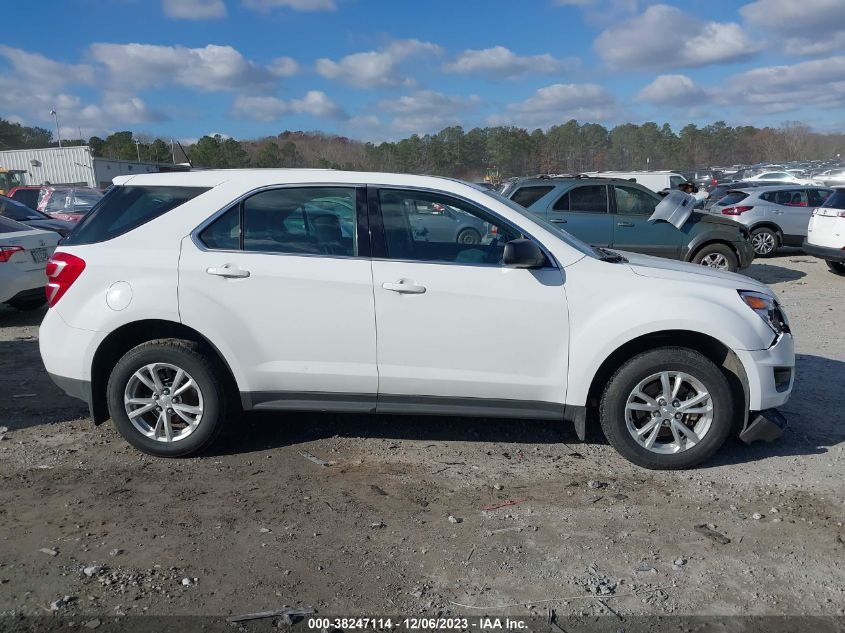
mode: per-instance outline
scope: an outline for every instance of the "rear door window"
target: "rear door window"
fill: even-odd
[[[567,210],[573,212],[596,213],[607,213],[608,209],[608,202],[607,189],[605,185],[588,185],[575,187],[568,192],[568,209],[561,209],[555,206],[555,210]],[[561,198],[557,203],[561,203],[563,199]]]
[[[648,193],[634,187],[614,185],[614,192],[616,204],[616,213],[626,215],[650,215],[654,213],[655,208],[660,200]]]
[[[527,186],[519,189],[511,196],[511,199],[522,206],[528,208],[552,190],[555,186]]]
[[[760,195],[761,199],[783,206],[808,206],[807,191],[800,189],[786,190],[766,192]]]
[[[209,190],[202,187],[148,186],[127,186],[114,186],[78,224],[64,240],[65,245],[78,245],[89,244],[107,241],[126,233],[160,216]]]

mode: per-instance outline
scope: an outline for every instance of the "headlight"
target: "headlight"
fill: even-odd
[[[773,331],[777,334],[790,331],[787,319],[785,314],[773,296],[758,292],[739,290],[738,293],[742,300],[769,325]]]

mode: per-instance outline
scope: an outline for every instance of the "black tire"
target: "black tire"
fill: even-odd
[[[178,339],[159,339],[146,342],[131,349],[117,362],[110,375],[107,388],[107,398],[110,415],[119,433],[133,446],[145,453],[161,457],[177,457],[190,455],[199,452],[211,444],[222,430],[227,414],[227,377],[216,358],[212,357],[203,347],[194,342]],[[143,366],[156,362],[167,363],[183,369],[193,378],[202,393],[203,411],[196,429],[183,439],[168,443],[149,438],[136,429],[130,420],[124,406],[124,391],[132,375]]]
[[[841,262],[831,261],[826,261],[828,267],[830,271],[836,274],[841,275],[845,275],[845,263]]]
[[[780,239],[776,231],[767,227],[759,227],[751,231],[751,241],[756,256],[761,257],[765,257],[773,255],[777,250],[780,245]]]
[[[16,300],[9,301],[8,305],[20,311],[33,311],[42,308],[46,303],[46,297],[42,298],[35,298]]]
[[[735,273],[738,269],[739,263],[737,255],[728,245],[719,243],[707,244],[698,251],[691,261],[696,264],[718,268],[708,262],[715,257],[723,257],[727,267],[724,269]]]
[[[724,443],[732,430],[734,419],[734,399],[728,381],[720,369],[704,355],[691,349],[678,347],[663,347],[644,352],[627,361],[616,371],[608,382],[600,403],[600,425],[609,443],[623,456],[636,465],[657,470],[691,468],[710,458]],[[694,377],[703,384],[710,395],[713,408],[713,417],[710,428],[697,444],[680,452],[668,454],[655,453],[641,445],[633,438],[627,427],[625,416],[625,410],[629,395],[642,380],[662,371],[682,371]]]
[[[471,228],[467,228],[460,231],[457,236],[456,241],[460,244],[468,244],[470,245],[479,244],[481,240],[481,236],[479,232]]]

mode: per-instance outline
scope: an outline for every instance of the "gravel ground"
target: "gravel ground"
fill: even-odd
[[[778,443],[746,446],[732,440],[713,462],[691,472],[649,472],[626,463],[604,442],[579,443],[570,427],[522,421],[284,413],[247,416],[201,458],[166,460],[143,456],[124,443],[110,424],[92,427],[84,405],[63,395],[48,379],[38,356],[37,325],[42,315],[0,309],[0,424],[9,428],[0,444],[0,615],[36,615],[54,611],[82,619],[124,614],[219,616],[291,606],[314,606],[322,615],[484,613],[480,606],[499,613],[542,614],[551,606],[560,614],[837,615],[845,615],[844,518],[845,350],[841,329],[845,300],[845,278],[830,274],[823,263],[795,251],[754,264],[747,273],[775,287],[787,309],[796,335],[798,375],[792,398],[784,410],[792,425]],[[323,467],[303,457],[303,452],[330,462]]]

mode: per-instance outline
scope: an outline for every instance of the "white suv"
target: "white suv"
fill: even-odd
[[[527,418],[572,422],[583,440],[586,425],[598,423],[613,446],[633,463],[652,468],[687,468],[711,456],[733,432],[746,441],[777,438],[786,422],[776,409],[788,400],[794,380],[793,340],[783,312],[770,288],[746,277],[674,261],[593,249],[499,195],[456,180],[421,176],[317,170],[243,170],[141,175],[115,178],[115,186],[63,242],[48,267],[50,308],[39,331],[44,365],[60,387],[89,403],[95,423],[111,417],[124,438],[145,453],[177,457],[202,450],[216,437],[226,419],[243,410],[305,410]],[[435,231],[437,215],[447,211],[469,215],[485,229],[480,240],[460,241],[453,231]]]
[[[825,260],[831,271],[841,275],[845,275],[845,187],[837,187],[819,208],[814,209],[808,227],[808,235],[803,245],[804,252]]]

